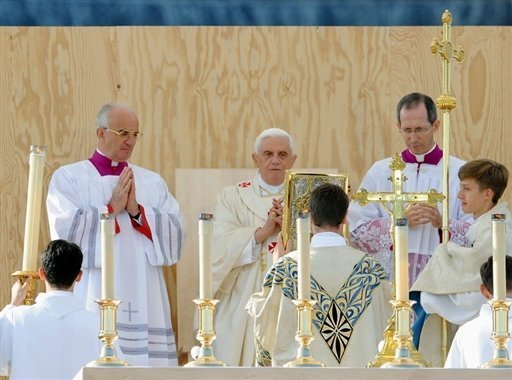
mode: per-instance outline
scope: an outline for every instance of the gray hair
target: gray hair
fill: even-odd
[[[135,113],[131,108],[125,105],[117,103],[108,103],[104,105],[103,105],[99,111],[96,118],[96,125],[97,129],[101,128],[106,129],[104,128],[109,128],[110,121],[109,118],[110,111],[113,109],[119,108],[124,109],[133,113]]]
[[[254,148],[254,153],[259,153],[263,140],[270,137],[276,137],[283,138],[287,139],[292,152],[293,153],[295,149],[293,141],[290,135],[285,131],[279,128],[269,128],[260,133],[255,141]]]

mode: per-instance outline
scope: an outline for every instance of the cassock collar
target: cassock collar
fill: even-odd
[[[310,247],[314,249],[315,248],[336,247],[343,246],[347,245],[346,241],[340,234],[333,232],[319,232],[314,235],[311,240]]]
[[[261,176],[261,175],[258,171],[258,179],[260,188],[260,192],[262,196],[275,195],[282,195],[284,191],[284,183],[276,186],[266,183]]]
[[[35,300],[37,306],[45,308],[47,310],[57,318],[61,318],[65,316],[70,313],[74,312],[78,310],[84,309],[83,305],[79,298],[69,291],[60,291],[56,290],[46,293],[39,293]]]
[[[408,149],[404,150],[402,153],[402,158],[405,163],[417,163],[418,166],[424,163],[432,165],[437,165],[443,157],[443,152],[436,143],[433,148],[428,152],[422,155],[417,155],[413,153]]]
[[[127,162],[119,162],[113,161],[107,157],[103,154],[97,149],[94,153],[89,159],[89,160],[98,171],[101,176],[105,176],[110,175],[119,176],[123,169],[128,166]]]

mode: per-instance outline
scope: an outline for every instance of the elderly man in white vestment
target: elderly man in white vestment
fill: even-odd
[[[443,152],[434,140],[434,135],[440,128],[434,101],[428,96],[420,93],[412,93],[402,97],[397,106],[397,128],[407,148],[400,154],[406,165],[404,172],[407,179],[404,183],[404,192],[427,192],[432,189],[442,192],[442,180]],[[375,256],[384,266],[388,273],[392,276],[394,267],[390,234],[390,215],[381,204],[372,203],[362,206],[352,201],[348,220],[353,244],[358,248]],[[414,204],[406,210],[409,228],[409,279],[412,284],[428,262],[433,252],[440,242],[440,229],[442,225],[442,218],[438,208],[423,204]],[[449,199],[450,221],[450,239],[460,244],[465,244],[464,235],[472,221],[469,215],[465,215],[456,196],[459,183],[456,173],[465,162],[451,155],[449,166],[450,190]],[[370,192],[392,192],[392,184],[388,179],[391,173],[389,166],[392,158],[386,158],[373,164],[364,177],[360,186]]]
[[[317,301],[313,314],[313,339],[311,346],[313,357],[328,366],[363,367],[378,353],[377,347],[392,311],[389,301],[391,294],[389,278],[381,264],[371,256],[348,246],[344,238],[340,235],[342,225],[345,221],[349,200],[342,188],[332,184],[324,184],[314,190],[310,197],[311,227],[314,235],[311,241],[310,266],[311,299]],[[295,339],[297,314],[295,305],[291,302],[297,298],[297,268],[298,252],[294,251],[280,258],[285,253],[281,241],[274,253],[276,261],[265,277],[262,291],[251,296],[246,308],[254,323],[255,340],[257,345],[257,359],[260,366],[282,366],[296,357],[298,345]]]
[[[254,178],[223,189],[218,198],[214,213],[215,221],[213,230],[212,259],[213,264],[212,273],[215,298],[220,300],[216,310],[215,325],[217,338],[214,344],[216,356],[227,364],[233,366],[252,366],[255,362],[255,352],[252,325],[244,308],[251,294],[259,290],[265,273],[272,263],[272,253],[277,242],[277,235],[280,231],[282,220],[285,171],[291,169],[296,159],[291,138],[286,131],[276,128],[271,128],[262,132],[256,139],[252,158],[258,169]]]
[[[491,338],[493,332],[492,313],[492,306],[486,301],[481,307],[478,317],[464,324],[458,329],[452,344],[445,363],[445,368],[478,368],[490,361],[493,357],[495,349],[495,343]],[[493,259],[491,255],[483,265],[480,270],[480,274],[482,281],[480,288],[484,297],[489,301],[493,296]],[[505,267],[507,300],[512,303],[512,256],[506,256]],[[509,333],[512,334],[512,313],[509,313],[509,318],[508,323]],[[510,339],[506,345],[509,355],[512,353],[512,342]]]
[[[12,287],[11,304],[5,307],[0,314],[0,375],[7,376],[14,380],[18,379],[35,380],[40,379],[69,380],[87,363],[98,358],[100,354],[100,342],[98,338],[99,324],[99,316],[85,309],[83,302],[72,292],[76,282],[80,281],[82,274],[81,268],[83,257],[81,250],[76,244],[62,240],[51,241],[42,254],[39,276],[45,283],[47,293],[41,293],[36,297],[35,304],[30,306],[22,305],[28,290],[28,281],[23,284],[18,280]]]
[[[480,272],[480,267],[492,253],[492,214],[502,214],[506,215],[507,230],[506,243],[508,252],[512,251],[512,216],[505,202],[498,202],[507,186],[509,173],[505,166],[494,161],[486,159],[479,159],[468,162],[459,169],[460,186],[458,197],[461,202],[464,212],[472,214],[475,221],[466,234],[469,246],[460,246],[452,242],[441,244],[435,251],[431,260],[411,288],[411,298],[419,299],[414,293],[421,292],[420,298],[421,306],[427,314],[435,313],[455,324],[460,325],[476,317],[481,309],[481,305],[486,301],[480,290],[481,283]],[[418,304],[414,306],[419,318],[413,327],[415,343],[418,347],[418,338],[423,339],[420,334],[425,316]],[[432,334],[426,335],[432,339]]]
[[[174,264],[180,259],[182,240],[182,224],[177,201],[169,192],[164,180],[156,173],[127,162],[140,134],[138,116],[127,106],[116,104],[106,104],[98,112],[96,123],[97,149],[89,159],[61,167],[52,175],[47,200],[47,207],[52,238],[63,238],[79,244],[84,252],[83,279],[75,289],[75,293],[85,301],[88,309],[98,311],[98,306],[94,301],[101,296],[101,244],[99,215],[107,212],[115,214],[115,298],[122,300],[117,313],[117,328],[120,346],[126,360],[132,365],[147,366],[168,366],[177,365],[176,347],[171,324],[170,307],[162,267]]]

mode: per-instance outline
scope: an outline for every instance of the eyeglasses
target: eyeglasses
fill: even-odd
[[[119,130],[118,131],[108,128],[103,128],[107,131],[109,131],[115,134],[120,137],[124,137],[133,136],[135,139],[141,136],[142,136],[142,132],[137,131],[133,131]]]
[[[432,126],[428,127],[421,127],[413,129],[408,129],[410,128],[404,129],[399,129],[399,132],[402,134],[409,136],[413,134],[419,135],[424,134],[428,132],[432,129]]]

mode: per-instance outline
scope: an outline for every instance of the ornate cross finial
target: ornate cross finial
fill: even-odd
[[[443,28],[443,35],[442,40],[440,43],[437,38],[433,38],[431,45],[432,54],[436,55],[438,52],[441,57],[443,62],[443,74],[442,93],[436,101],[437,107],[443,110],[453,110],[456,106],[456,99],[450,94],[450,62],[453,58],[460,64],[464,58],[464,50],[459,46],[458,48],[454,48],[451,41],[451,32],[452,14],[446,9],[442,16]]]

